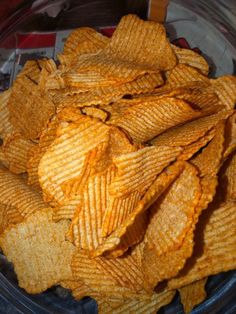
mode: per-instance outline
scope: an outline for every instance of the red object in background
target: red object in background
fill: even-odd
[[[111,27],[107,27],[101,28],[99,29],[102,34],[108,37],[112,37],[113,34],[116,28],[115,26]]]
[[[24,0],[1,0],[0,17],[0,24],[8,17],[13,13],[18,6],[24,2]]]
[[[196,47],[192,48],[191,47],[188,42],[185,38],[178,38],[174,40],[173,39],[172,43],[177,46],[181,48],[189,49],[192,50],[197,53],[201,55],[202,53],[200,49]]]
[[[55,45],[56,37],[56,33],[35,34],[33,33],[31,34],[17,34],[17,48],[23,49],[27,49],[30,48],[30,49],[46,47],[54,47]]]

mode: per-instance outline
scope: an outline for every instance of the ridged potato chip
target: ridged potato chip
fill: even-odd
[[[13,262],[15,271],[17,275],[19,286],[24,289],[29,293],[39,293],[58,283],[62,280],[71,278],[72,274],[70,266],[70,263],[74,249],[73,245],[69,242],[65,240],[65,234],[68,228],[68,221],[62,221],[58,223],[54,223],[52,220],[52,210],[47,209],[34,214],[21,223],[5,231],[0,237],[0,245],[2,248],[9,261]]]
[[[0,138],[4,139],[7,136],[14,132],[16,132],[16,130],[12,123],[10,122],[10,118],[8,106],[7,106],[12,90],[10,87],[9,89],[5,91],[0,94],[0,118],[1,122],[0,127]]]
[[[107,112],[101,109],[92,107],[86,107],[82,109],[82,112],[87,115],[91,116],[91,117],[99,119],[103,122],[105,122],[107,118],[108,115]]]
[[[24,217],[20,214],[19,210],[15,207],[10,205],[0,203],[0,234],[1,234],[11,225],[17,224],[23,221]]]
[[[231,156],[230,156],[223,166],[222,168],[223,172],[222,176],[220,177],[221,181],[221,186],[220,186],[222,193],[224,190],[224,200],[228,201],[233,200],[231,201],[236,201],[236,155],[235,153]]]
[[[158,97],[152,101],[143,102],[132,106],[126,110],[122,112],[119,116],[111,120],[112,124],[120,127],[127,131],[131,137],[135,142],[144,142],[150,140],[170,128],[177,125],[196,118],[202,114],[200,112],[196,111],[184,101],[173,98],[158,98]]]
[[[192,283],[179,289],[179,292],[182,305],[183,305],[184,311],[186,314],[190,313],[195,306],[203,302],[205,299],[207,295],[205,290],[205,286],[207,279],[208,278],[205,278],[198,281]]]
[[[196,232],[195,241],[196,241],[195,250],[193,256],[190,258],[181,272],[176,278],[171,279],[168,283],[169,288],[173,289],[181,287],[211,275],[224,271],[234,269],[236,265],[236,259],[234,254],[236,243],[236,206],[235,202],[228,202],[212,209],[214,210],[205,211],[205,215],[201,216]]]
[[[39,81],[40,74],[41,70],[41,68],[38,62],[40,60],[27,60],[23,67],[23,68],[19,74],[18,73],[19,78],[20,76],[24,76],[28,77],[28,78],[36,83],[40,82]]]
[[[190,49],[186,49],[173,45],[171,45],[171,46],[175,53],[180,64],[184,64],[188,65],[197,69],[204,75],[208,75],[209,70],[209,66],[206,60],[202,56]]]
[[[224,159],[226,159],[235,149],[236,151],[236,113],[234,112],[226,121],[225,133],[225,137],[224,154]]]
[[[10,97],[8,103],[8,107],[9,111],[10,121],[14,126],[25,138],[34,140],[38,138],[45,127],[48,121],[55,112],[55,107],[51,100],[45,94],[41,93],[37,85],[26,76],[19,76],[14,83]]]

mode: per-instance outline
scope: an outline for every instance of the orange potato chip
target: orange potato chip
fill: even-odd
[[[43,129],[47,124],[48,121],[55,111],[55,107],[49,98],[45,94],[41,93],[37,85],[26,76],[21,76],[16,79],[12,88],[12,92],[9,99],[8,104],[9,113],[10,117],[10,121],[23,136],[28,139],[37,139],[40,135]]]
[[[12,173],[6,169],[0,168],[0,203],[11,206],[16,207],[19,211],[22,216],[26,217],[30,215],[37,210],[41,210],[48,206],[44,203],[40,194],[35,190],[27,185],[27,183],[25,179]]]
[[[164,306],[170,303],[174,297],[176,292],[174,291],[166,291],[168,292],[160,293],[153,293],[149,298],[145,300],[129,299],[125,300],[119,304],[115,303],[115,307],[116,308],[112,307],[113,303],[110,299],[106,300],[97,300],[99,313],[108,314],[108,313],[121,314],[131,313],[144,314],[148,313],[151,314],[156,314],[162,306]]]
[[[201,115],[200,112],[196,111],[189,106],[186,102],[173,98],[169,98],[167,97],[159,98],[158,97],[152,101],[143,102],[132,106],[123,112],[117,117],[113,121],[113,119],[109,122],[126,130],[134,141],[139,142],[144,142],[150,140],[161,133],[172,127],[198,117]]]
[[[183,125],[172,128],[166,132],[158,136],[151,141],[152,144],[156,146],[164,145],[171,146],[185,146],[190,144],[196,141],[203,136],[216,125],[219,121],[224,120],[232,114],[232,111],[221,111],[221,112],[197,119],[193,121],[187,123]]]
[[[105,240],[103,244],[98,247],[91,255],[96,256],[102,255],[104,253],[112,255],[112,252],[116,252],[112,256],[117,256],[121,255],[131,246],[141,241],[144,235],[146,228],[147,218],[144,213],[168,187],[181,172],[184,167],[184,162],[177,162],[172,165],[168,167],[159,175],[146,192],[138,205],[133,212],[129,215],[124,223],[118,228]]]
[[[101,109],[92,107],[86,107],[82,109],[82,113],[83,113],[90,116],[94,118],[98,118],[99,119],[103,122],[105,122],[107,118],[107,112]]]
[[[18,278],[19,286],[30,293],[39,293],[58,283],[64,279],[71,278],[72,274],[70,266],[70,263],[74,249],[73,245],[69,242],[65,240],[65,234],[68,228],[68,221],[62,221],[55,224],[52,220],[52,210],[44,210],[34,214],[21,223],[5,231],[0,237],[0,244],[9,261],[13,262],[15,271]]]
[[[210,80],[205,76],[201,74],[198,70],[193,67],[183,64],[179,63],[179,64],[169,71],[167,82],[168,83],[170,87],[174,88],[187,86],[190,83],[196,83],[200,82],[210,85]]]
[[[229,159],[225,162],[224,169],[222,169],[224,172],[221,178],[222,183],[221,181],[222,186],[221,187],[221,191],[224,191],[225,189],[225,200],[229,200],[236,201],[236,154],[234,153],[233,155],[229,157]]]
[[[184,64],[188,65],[197,69],[204,75],[208,75],[209,70],[209,66],[206,60],[199,54],[190,49],[186,49],[178,47],[174,45],[171,45],[171,46],[175,53],[180,64]]]
[[[224,155],[224,159],[228,157],[236,148],[236,113],[234,112],[226,121],[225,134]]]
[[[201,217],[197,227],[195,239],[196,243],[193,256],[188,260],[184,268],[176,278],[171,279],[168,283],[169,288],[173,289],[177,287],[179,288],[206,277],[223,271],[234,269],[236,265],[236,260],[234,255],[234,251],[236,243],[236,219],[235,202],[228,202],[210,210],[205,212]]]
[[[24,218],[19,212],[17,208],[13,206],[5,204],[0,203],[0,234],[1,234],[11,225],[20,223]]]
[[[180,297],[182,305],[183,305],[184,311],[186,314],[190,313],[195,306],[203,302],[205,299],[207,295],[205,289],[205,285],[207,281],[207,277],[198,281],[192,283],[179,289]]]
[[[16,131],[14,127],[10,121],[9,110],[7,105],[11,94],[12,90],[10,87],[9,89],[5,91],[0,94],[0,118],[1,122],[0,127],[0,138],[4,139],[7,136],[15,131]]]
[[[14,173],[22,173],[27,171],[27,163],[29,159],[31,149],[37,145],[32,142],[32,141],[22,138],[22,136],[15,134],[13,134],[4,139],[4,143],[2,147],[2,153],[3,153],[5,157],[5,161],[7,162],[9,170]]]
[[[236,102],[236,76],[227,75],[226,76],[222,76],[216,79],[212,79],[210,80],[212,87],[212,88],[217,94],[222,104],[225,108],[227,110],[234,109]]]
[[[147,72],[157,72],[161,70],[167,70],[173,68],[176,63],[176,57],[167,39],[164,27],[160,24],[147,21],[143,21],[134,15],[127,15],[122,18],[115,31],[111,39],[104,49],[96,54],[86,55],[88,56],[77,62],[76,67],[76,71],[80,72],[81,71],[94,70],[107,77],[111,77],[119,81],[130,81]],[[146,40],[146,36],[149,36],[149,41]]]
[[[223,154],[224,146],[224,135],[225,123],[226,122],[222,121],[216,125],[216,133],[214,137],[210,143],[198,154],[192,159],[191,158],[191,163],[195,166],[196,166],[199,171],[199,176],[211,175],[215,176],[218,172],[220,167]]]
[[[27,60],[25,64],[24,65],[23,69],[21,71],[18,75],[19,77],[21,76],[25,76],[27,77],[34,82],[37,83],[39,82],[40,73],[41,71],[40,66],[38,60]]]

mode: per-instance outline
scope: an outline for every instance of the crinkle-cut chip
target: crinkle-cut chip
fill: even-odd
[[[176,63],[176,58],[168,40],[163,25],[148,21],[144,21],[134,15],[127,15],[122,18],[115,31],[111,39],[104,49],[96,54],[86,55],[88,56],[77,62],[76,66],[76,70],[80,71],[93,70],[97,71],[105,76],[114,78],[118,81],[130,81],[147,72],[154,72],[172,69]],[[148,35],[149,41],[145,40]]]
[[[111,302],[110,298],[107,299],[97,300],[99,313],[106,314],[112,313],[117,314],[137,313],[138,314],[156,314],[159,310],[162,307],[170,303],[174,297],[176,292],[177,291],[166,291],[168,292],[157,293],[153,293],[148,299],[142,300],[133,299],[129,298],[124,300],[119,306],[117,302],[115,307],[116,308],[112,307],[113,302]]]
[[[12,92],[9,99],[8,104],[9,113],[10,117],[10,121],[23,136],[28,139],[37,139],[40,135],[42,131],[46,126],[48,121],[55,111],[55,107],[47,95],[41,93],[38,87],[35,83],[25,76],[21,76],[20,78],[15,81],[12,88]]]
[[[105,296],[124,297],[140,296],[141,299],[144,291],[143,287],[144,277],[141,268],[137,264],[131,254],[121,258],[109,259],[102,257],[92,258],[88,256],[88,252],[81,250],[77,250],[72,259],[71,267],[74,279],[78,279],[83,282],[95,292],[99,292]]]
[[[17,208],[13,206],[6,204],[4,204],[0,203],[0,234],[1,234],[11,225],[17,224],[21,222],[24,218],[19,212]]]
[[[40,184],[43,190],[51,196],[55,197],[55,191],[59,188],[62,192],[61,184],[71,179],[75,178],[79,179],[79,176],[83,175],[84,164],[87,155],[92,149],[96,148],[99,144],[109,142],[109,127],[104,124],[97,119],[93,119],[87,116],[80,115],[77,121],[73,122],[62,122],[57,130],[57,137],[40,160],[38,171]],[[60,200],[58,200],[58,201],[60,205]]]
[[[74,248],[72,244],[65,240],[65,234],[68,228],[69,223],[66,221],[62,221],[55,224],[52,220],[52,210],[48,209],[34,214],[19,224],[4,232],[0,239],[0,243],[4,253],[9,261],[13,262],[14,268],[18,278],[19,286],[24,289],[29,293],[40,293],[63,280],[72,277],[72,273],[70,265]]]
[[[112,183],[109,190],[110,194],[116,196],[123,196],[128,194],[134,191],[144,192],[152,183],[160,172],[173,161],[174,161],[181,152],[181,148],[177,147],[176,148],[165,146],[161,146],[157,147],[146,147],[138,150],[138,151],[120,155],[114,158],[113,160],[118,170],[115,179]]]
[[[219,98],[222,104],[225,108],[227,110],[234,109],[236,102],[236,76],[227,75],[223,76],[216,79],[212,79],[210,80],[212,87],[213,90],[215,91]]]
[[[141,198],[142,194],[137,191],[133,191],[135,192],[132,192],[128,195],[124,197],[118,197],[110,196],[109,199],[108,205],[104,213],[102,225],[102,236],[105,237],[107,236],[117,229],[125,220],[134,209],[135,209],[139,202]]]
[[[140,94],[140,93],[152,91],[155,87],[163,84],[163,79],[160,73],[150,73],[152,74],[147,73],[130,82],[122,83],[118,85],[102,87],[93,89],[91,91],[82,93],[78,93],[59,98],[58,107],[80,107],[98,105],[106,105],[119,99],[125,95],[134,94]]]
[[[169,73],[168,75],[167,82],[172,88],[183,87],[188,84],[192,82],[202,82],[210,85],[210,80],[196,69],[190,66],[183,64],[180,63],[172,69]]]
[[[231,116],[226,120],[225,135],[224,159],[228,157],[236,148],[236,112],[234,112],[232,116]]]
[[[178,156],[178,160],[187,160],[189,159],[203,147],[209,143],[214,137],[216,132],[215,128],[212,128],[211,130],[202,137],[201,137],[196,141],[184,147],[183,151],[179,157]]]
[[[71,199],[69,199],[67,203],[63,205],[58,207],[58,206],[54,208],[53,215],[53,220],[57,222],[58,221],[64,219],[68,219],[72,220],[76,211],[78,211],[81,206],[81,201],[82,203],[81,197],[80,195],[76,195]]]
[[[79,300],[87,296],[89,296],[93,297],[93,293],[94,293],[84,282],[77,279],[78,280],[71,279],[73,280],[65,280],[60,282],[60,286],[61,286],[64,288],[71,290],[72,294],[73,297],[77,300]],[[98,293],[97,294],[98,296]]]
[[[178,47],[174,45],[171,45],[171,46],[175,53],[180,64],[185,64],[195,68],[199,70],[202,74],[207,76],[209,71],[209,66],[206,60],[199,54],[190,49],[186,49]]]
[[[199,175],[201,176],[210,175],[214,176],[218,173],[223,155],[224,145],[224,135],[225,123],[224,121],[220,121],[216,126],[216,133],[214,137],[210,143],[198,154],[192,159],[191,158],[191,162],[199,171]]]
[[[212,201],[216,191],[217,181],[217,176],[211,177],[207,176],[201,179],[201,188],[202,190],[198,205],[196,206],[192,224],[185,237],[181,245],[177,250],[169,251],[162,255],[157,257],[155,250],[155,248],[151,248],[146,245],[145,246],[143,254],[143,259],[142,263],[144,272],[149,284],[154,288],[158,283],[165,279],[168,279],[177,275],[184,266],[187,259],[191,256],[193,252],[194,238],[194,230],[199,216],[203,210],[207,208],[208,204]]]
[[[10,87],[9,89],[5,91],[0,94],[0,122],[1,120],[0,127],[0,137],[4,139],[7,136],[15,131],[16,133],[16,131],[13,125],[10,121],[9,110],[7,105],[11,94],[12,90]]]
[[[102,234],[102,219],[109,200],[108,188],[111,182],[114,177],[115,171],[114,166],[110,166],[104,173],[94,175],[89,178],[87,183],[84,188],[82,194],[82,200],[79,211],[76,211],[71,224],[68,236],[73,242],[76,246],[83,249],[92,250],[96,248],[103,241]]]
[[[8,168],[9,168],[9,162],[8,162],[4,153],[2,149],[2,146],[0,146],[0,165],[5,167]]]
[[[107,118],[108,115],[107,112],[101,109],[92,107],[86,107],[82,109],[82,112],[87,115],[91,116],[91,117],[99,119],[103,122],[105,122]]]
[[[19,176],[12,173],[6,169],[0,168],[0,203],[10,205],[17,208],[22,216],[26,217],[30,215],[37,210],[41,210],[48,206],[44,203],[40,194],[35,190],[29,186],[27,184],[26,180]]]
[[[151,216],[149,224],[147,228],[145,236],[146,246],[154,249],[157,257],[166,253],[166,252],[178,249],[181,245],[188,231],[192,224],[196,206],[198,204],[201,193],[201,187],[196,168],[190,164],[186,163],[184,171],[180,175],[157,202],[152,205],[151,210]]]
[[[217,209],[213,206],[212,210],[206,211],[200,218],[195,235],[195,241],[196,243],[194,253],[178,276],[172,279],[168,283],[168,287],[172,289],[179,288],[206,277],[221,272],[230,270],[236,267],[235,249],[236,245],[236,202],[227,202],[222,204]]]
[[[27,163],[29,159],[29,153],[32,148],[36,146],[36,144],[29,140],[25,139],[20,135],[13,134],[4,139],[4,143],[2,147],[2,151],[5,156],[5,158],[8,163],[8,167],[11,172],[16,173],[22,173],[27,171]]]
[[[179,289],[179,292],[182,305],[183,305],[184,311],[186,314],[190,313],[195,306],[203,302],[205,299],[207,295],[205,289],[205,285],[207,281],[207,277],[198,281],[192,283]]]
[[[235,153],[225,162],[226,164],[226,168],[223,174],[222,181],[222,188],[224,188],[226,192],[225,198],[228,202],[228,200],[236,201],[236,155]]]
[[[45,82],[44,89],[44,90],[48,92],[51,99],[54,101],[54,98],[55,94],[59,94],[58,93],[66,88],[66,84],[62,76],[62,74],[60,70],[56,70],[55,72],[51,73],[50,72],[48,76],[47,74],[47,78]]]
[[[152,144],[156,146],[166,145],[167,146],[184,146],[189,145],[205,135],[211,129],[216,126],[219,121],[227,119],[232,113],[232,111],[221,111],[221,112],[204,117],[200,118],[182,125],[172,128],[164,133],[158,136],[151,141]]]
[[[41,65],[42,69],[40,73],[39,80],[38,84],[39,88],[42,92],[47,90],[48,88],[48,80],[52,74],[53,74],[57,71],[57,67],[55,63],[52,59],[42,59],[44,60],[39,60],[39,64]],[[64,84],[61,85],[64,86]]]
[[[88,88],[88,90],[92,88],[110,86],[118,84],[116,80],[109,79],[94,71],[78,72],[72,70],[65,73],[64,73],[63,77],[65,81],[68,86],[72,86],[80,88]]]
[[[143,240],[142,242],[139,243],[132,248],[131,254],[135,259],[137,263],[141,268],[142,264],[142,261],[144,248],[145,244]]]
[[[128,133],[135,142],[144,142],[150,140],[168,129],[177,125],[196,118],[202,114],[198,111],[195,111],[192,107],[185,102],[174,98],[167,98],[169,97],[158,98],[158,97],[154,100],[145,102],[132,106],[123,112],[118,116],[110,121],[111,124],[118,126],[128,132]]]
[[[109,254],[117,248],[118,252],[120,251],[122,256],[122,251],[124,252],[131,246],[141,241],[144,234],[146,230],[146,224],[145,215],[143,218],[143,214],[157,199],[168,187],[181,172],[184,168],[184,162],[179,161],[168,167],[159,175],[149,188],[143,197],[138,205],[133,212],[129,215],[124,223],[104,241],[104,243],[93,252],[92,256],[98,256],[108,252]],[[136,242],[137,238],[140,240]]]
[[[17,77],[25,76],[34,82],[37,83],[39,82],[39,79],[41,70],[38,61],[40,60],[27,60],[23,68],[20,73],[19,73]]]

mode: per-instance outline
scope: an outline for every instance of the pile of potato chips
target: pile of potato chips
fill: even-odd
[[[156,313],[158,309],[171,301],[178,289],[186,314],[207,296],[204,287],[208,276],[236,268],[236,114],[234,107],[236,100],[236,77],[225,76],[214,79],[208,78],[209,67],[204,58],[193,51],[171,45],[161,24],[142,20],[132,14],[122,18],[112,38],[108,39],[90,28],[79,28],[72,32],[66,41],[64,51],[58,56],[59,66],[52,60],[28,61],[10,89],[0,95],[0,135],[3,141],[0,152],[0,246],[9,261],[13,262],[20,286],[30,293],[39,293],[54,285],[60,285],[71,290],[77,300],[89,295],[96,299],[100,313]]]

